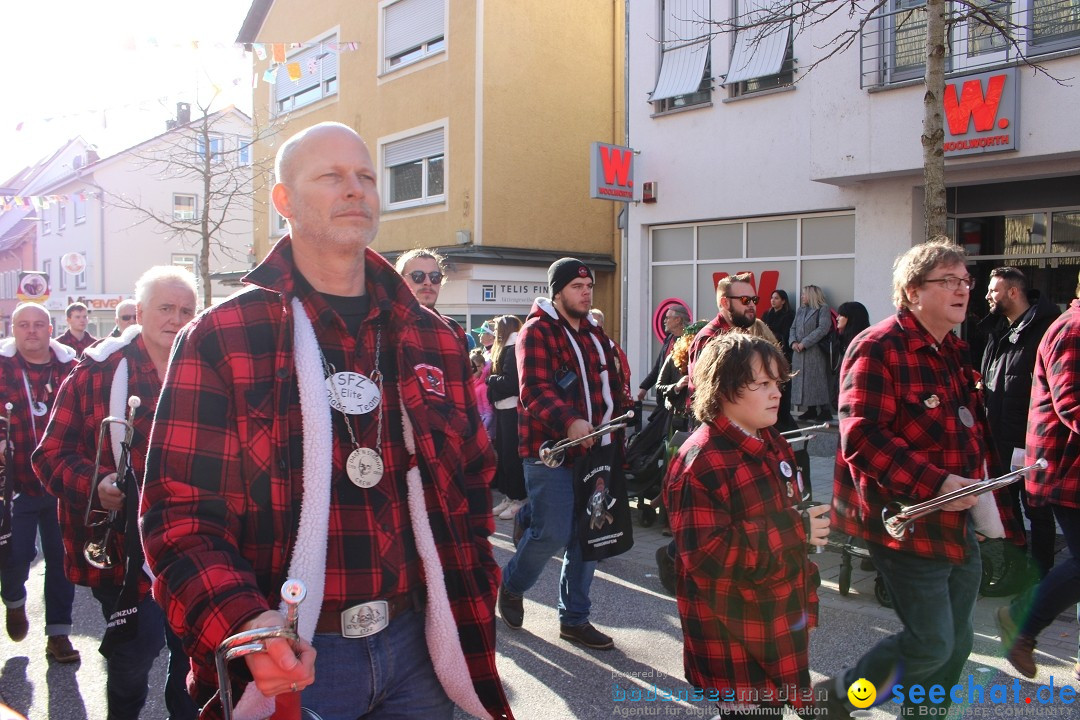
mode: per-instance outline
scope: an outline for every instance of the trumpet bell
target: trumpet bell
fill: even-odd
[[[116,560],[110,556],[107,545],[108,539],[107,535],[100,542],[93,540],[87,541],[84,546],[83,555],[88,564],[97,569],[102,570],[107,570],[112,568],[116,565]]]

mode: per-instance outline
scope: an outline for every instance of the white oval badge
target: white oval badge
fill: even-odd
[[[346,469],[350,480],[358,487],[365,489],[375,486],[382,478],[384,471],[383,462],[379,454],[369,448],[357,448],[351,452],[347,460]]]
[[[971,411],[965,406],[961,406],[958,411],[959,419],[966,427],[971,428],[975,425],[975,420]]]
[[[791,465],[786,461],[781,461],[779,466],[781,472],[783,476],[788,478],[792,477],[793,472]]]
[[[369,413],[378,406],[381,399],[381,394],[377,384],[363,374],[352,372],[337,372],[326,379],[330,403],[332,408],[347,415],[359,415]]]

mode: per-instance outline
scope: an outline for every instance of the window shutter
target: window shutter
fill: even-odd
[[[388,144],[384,146],[384,166],[388,168],[443,154],[444,150],[444,128],[440,128]]]
[[[384,8],[384,57],[388,59],[445,35],[445,11],[444,0],[400,0]]]

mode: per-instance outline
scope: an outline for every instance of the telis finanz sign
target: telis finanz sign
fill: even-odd
[[[590,198],[627,202],[634,202],[634,175],[633,171],[634,151],[630,148],[598,142],[592,142],[590,154]]]
[[[953,78],[946,83],[944,99],[945,135],[943,146],[945,157],[953,157],[1018,149],[1018,83],[1015,67]]]

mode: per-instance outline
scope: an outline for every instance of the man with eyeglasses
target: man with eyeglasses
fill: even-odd
[[[752,277],[749,272],[723,277],[717,284],[716,291],[718,315],[698,332],[691,343],[688,353],[688,369],[687,373],[690,378],[690,393],[693,393],[693,370],[697,357],[709,340],[734,328],[748,329],[753,326],[759,299],[751,282]]]
[[[446,261],[444,256],[433,250],[425,248],[416,248],[403,253],[396,261],[395,268],[406,281],[419,303],[442,319],[458,337],[467,353],[470,349],[465,331],[456,321],[441,314],[436,308],[442,285],[446,277]]]
[[[137,302],[133,299],[126,299],[117,304],[115,310],[116,326],[110,334],[113,337],[119,337],[127,327],[135,324],[136,320]]]
[[[846,702],[848,687],[862,678],[878,687],[877,703],[893,698],[888,688],[939,685],[947,690],[942,702],[934,704],[927,695],[905,692],[900,715],[906,717],[946,711],[953,698],[948,691],[957,681],[973,645],[973,614],[981,579],[981,563],[972,508],[981,504],[977,532],[990,537],[1002,537],[1014,522],[1010,509],[999,499],[1000,511],[989,505],[990,497],[965,496],[942,504],[939,511],[920,518],[899,540],[887,533],[882,512],[891,502],[918,503],[963,488],[985,478],[990,457],[985,416],[967,346],[952,330],[965,320],[973,281],[968,272],[964,249],[942,235],[908,250],[894,263],[893,298],[898,313],[865,330],[850,346],[843,362],[839,406],[840,442],[834,483],[833,526],[842,533],[862,537],[888,591],[904,629],[878,642],[853,668],[816,686],[815,697],[827,696],[823,715],[844,718],[855,709]]]

